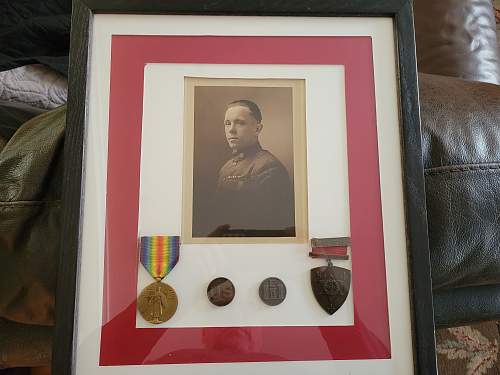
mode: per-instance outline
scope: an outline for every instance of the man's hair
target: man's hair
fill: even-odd
[[[257,104],[252,101],[244,99],[239,99],[241,100],[236,100],[232,102],[227,105],[228,108],[235,106],[241,105],[249,109],[254,118],[256,119],[258,123],[261,123],[262,119],[262,115],[260,109]]]

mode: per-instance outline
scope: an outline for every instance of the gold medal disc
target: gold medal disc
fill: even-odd
[[[175,290],[167,284],[156,282],[147,286],[141,293],[138,298],[137,304],[138,306],[138,311],[145,320],[153,324],[159,324],[168,321],[175,313],[177,308],[178,302],[177,296]]]

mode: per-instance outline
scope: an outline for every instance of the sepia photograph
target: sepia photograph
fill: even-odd
[[[186,226],[190,227],[190,237],[195,238],[269,238],[296,239],[304,231],[305,201],[305,138],[299,134],[305,132],[303,117],[303,93],[300,80],[270,80],[186,78],[186,104],[187,134],[185,152],[193,162],[186,168],[187,180],[192,182],[192,186],[186,186],[185,201],[189,203]]]

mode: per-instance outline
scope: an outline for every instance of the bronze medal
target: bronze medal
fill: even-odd
[[[311,269],[310,279],[313,292],[316,299],[322,308],[330,315],[336,312],[343,304],[347,298],[349,292],[351,280],[351,272],[350,270],[332,265],[332,259],[345,260],[349,259],[348,249],[351,245],[351,241],[349,237],[340,237],[338,238],[315,238],[311,240],[312,251],[308,254],[313,258],[325,258],[328,265]]]
[[[229,304],[233,299],[235,295],[235,289],[233,283],[228,279],[223,277],[219,277],[211,281],[207,289],[207,296],[211,303],[217,306],[225,306]]]
[[[145,320],[153,324],[160,324],[170,319],[176,313],[178,302],[177,296],[172,286],[160,282],[175,266],[179,260],[180,240],[179,236],[145,236],[140,238],[140,262],[156,281],[145,288],[138,297],[137,304],[138,311]]]
[[[311,269],[311,284],[314,295],[321,307],[330,315],[336,312],[344,303],[349,293],[351,276],[350,271],[340,267],[333,266],[330,260],[328,260],[328,266],[318,267]]]
[[[259,288],[259,295],[264,303],[270,306],[276,306],[280,304],[285,300],[286,296],[286,289],[285,285],[281,279],[274,277],[270,277],[262,281]]]
[[[138,298],[138,311],[144,319],[150,323],[159,324],[168,321],[176,312],[178,303],[177,296],[173,288],[167,284],[156,282],[147,286],[141,293]]]

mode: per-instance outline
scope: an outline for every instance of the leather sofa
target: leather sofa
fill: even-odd
[[[498,224],[500,220],[500,61],[494,26],[493,11],[490,0],[444,0],[439,2],[416,0],[415,9],[418,59],[424,159],[436,323],[440,326],[452,325],[479,320],[498,319],[500,315],[500,257]],[[49,363],[53,317],[60,219],[61,153],[65,107],[46,115],[38,116],[29,121],[30,115],[22,111],[11,116],[0,116],[1,121],[8,117],[9,126],[20,127],[7,144],[0,139],[0,173],[3,180],[0,188],[0,260],[7,272],[0,274],[0,367],[39,366]],[[19,148],[29,146],[29,152],[15,153],[16,141]],[[17,206],[24,213],[13,216],[11,206]],[[42,158],[40,164],[33,163],[33,155]],[[14,291],[6,285],[17,285]],[[47,131],[37,132],[43,125]]]
[[[496,34],[494,12],[490,0],[415,0],[414,4],[422,127],[423,148],[435,317],[436,326],[450,326],[485,320],[500,319],[500,52]]]

